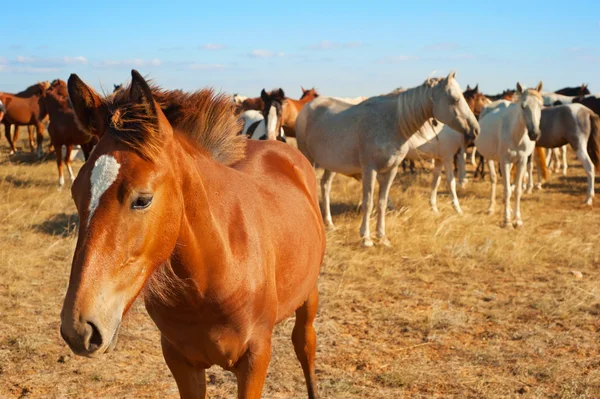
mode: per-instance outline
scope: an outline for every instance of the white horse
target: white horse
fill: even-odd
[[[540,93],[542,97],[544,106],[551,106],[567,104],[573,103],[577,96],[568,96],[560,94],[548,92]]]
[[[321,184],[324,206],[325,222],[329,228],[333,227],[331,215],[329,194],[332,180],[336,173],[362,178],[363,192],[362,208],[363,214],[360,230],[362,245],[368,247],[373,245],[370,232],[369,220],[373,207],[373,195],[376,178],[379,183],[377,234],[380,244],[391,245],[385,234],[385,212],[388,200],[389,191],[400,164],[409,150],[408,140],[431,118],[447,124],[466,135],[477,135],[479,127],[462,94],[453,72],[445,78],[431,78],[421,85],[412,89],[371,98],[357,105],[353,105],[325,97],[318,97],[306,105],[301,111],[296,122],[297,146],[312,163],[316,163],[325,169]]]
[[[331,97],[331,98],[348,103],[354,105],[358,104],[366,100],[369,97],[360,96],[358,97]]]
[[[481,133],[475,141],[478,150],[485,158],[488,163],[492,183],[490,204],[488,212],[494,213],[497,178],[494,161],[498,161],[501,167],[504,186],[504,201],[505,205],[504,220],[504,226],[512,226],[510,200],[511,193],[510,172],[512,165],[516,163],[516,186],[515,226],[523,226],[520,208],[520,202],[523,188],[521,183],[525,173],[528,157],[534,152],[536,140],[540,137],[540,121],[543,103],[540,93],[542,82],[540,82],[536,88],[524,90],[519,83],[512,103],[505,100],[500,100],[492,104],[482,112],[480,120]]]
[[[565,148],[567,142],[574,149],[578,158],[582,163],[587,176],[588,189],[585,203],[591,206],[594,195],[594,188],[595,168],[600,167],[600,117],[587,107],[581,104],[570,104],[546,108],[542,110],[540,123],[541,133],[536,145],[547,148]],[[531,187],[533,178],[530,170],[529,178]],[[538,183],[541,187],[541,179],[538,174]]]
[[[265,123],[263,114],[259,111],[255,110],[249,110],[242,113],[241,117],[243,120],[244,126],[241,134],[247,135],[251,139],[258,140],[273,139],[277,138],[269,138],[267,132],[267,128]],[[280,130],[280,136],[285,142],[285,135],[282,127]]]
[[[430,204],[434,212],[439,212],[437,206],[437,192],[440,182],[442,166],[444,167],[446,176],[452,199],[452,204],[457,213],[462,214],[458,199],[456,192],[456,182],[454,176],[454,157],[464,144],[464,136],[448,126],[438,122],[430,121],[433,123],[427,123],[422,127],[418,133],[411,136],[408,142],[409,148],[406,159],[416,161],[427,159],[434,159],[434,166],[431,187]],[[466,183],[465,159],[462,155],[457,158],[457,166],[461,187]]]

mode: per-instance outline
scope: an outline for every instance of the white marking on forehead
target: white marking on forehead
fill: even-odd
[[[117,177],[121,165],[117,161],[115,158],[109,155],[101,155],[96,161],[90,177],[91,185],[91,196],[89,206],[88,226],[94,213],[94,212],[98,205],[101,197],[108,188],[113,184]]]
[[[277,134],[276,130],[277,124],[277,112],[275,106],[271,106],[269,110],[268,116],[267,133],[268,136],[272,134],[274,136],[278,135]]]

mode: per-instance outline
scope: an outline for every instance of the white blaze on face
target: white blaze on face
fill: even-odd
[[[121,165],[117,161],[115,158],[109,155],[102,155],[95,162],[91,175],[91,196],[89,206],[88,226],[94,213],[94,212],[98,205],[101,197],[108,188],[113,184],[117,177]]]
[[[273,138],[274,139],[277,135],[276,129],[277,125],[277,112],[275,107],[271,106],[269,110],[268,117],[267,131],[267,135],[269,139]]]

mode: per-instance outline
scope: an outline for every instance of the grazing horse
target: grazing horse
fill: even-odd
[[[309,163],[296,148],[273,141],[254,141],[237,134],[241,127],[231,98],[206,89],[190,94],[151,88],[137,71],[132,71],[131,85],[104,99],[73,74],[68,81],[69,94],[79,125],[100,139],[89,160],[81,169],[71,190],[79,215],[79,230],[69,283],[61,315],[61,336],[76,354],[96,358],[114,347],[122,318],[142,291],[148,313],[160,331],[163,355],[175,379],[182,398],[206,398],[205,369],[217,364],[236,375],[239,398],[260,399],[270,360],[274,326],[296,311],[292,340],[306,380],[309,398],[318,398],[315,374],[316,335],[313,326],[318,304],[317,280],[325,250],[325,232],[320,214],[314,173]]]
[[[580,104],[570,104],[546,108],[542,110],[540,124],[541,134],[535,146],[547,148],[563,147],[570,144],[582,164],[587,176],[588,189],[585,203],[591,206],[594,195],[594,186],[595,170],[600,169],[600,117],[588,108]],[[529,187],[533,187],[532,167],[530,167],[529,180]],[[538,180],[541,187],[541,178],[538,174]]]
[[[534,89],[523,89],[519,82],[512,103],[503,99],[493,104],[489,112],[483,112],[480,121],[481,132],[475,143],[480,153],[484,156],[488,163],[492,182],[490,203],[488,213],[494,213],[497,176],[496,175],[494,161],[499,161],[502,172],[504,187],[504,199],[505,209],[503,226],[512,226],[510,200],[511,193],[510,178],[510,171],[513,164],[517,164],[516,173],[516,193],[515,224],[518,228],[523,225],[520,208],[520,204],[523,187],[521,183],[524,176],[528,157],[533,153],[536,141],[540,136],[540,121],[543,102],[541,94],[542,82]]]
[[[559,94],[567,96],[584,96],[590,94],[590,92],[587,84],[583,84],[580,86],[570,87],[566,87],[562,89],[555,91],[556,94]]]
[[[89,134],[83,131],[77,126],[73,110],[68,102],[68,98],[61,95],[67,91],[67,86],[64,81],[60,81],[46,92],[43,100],[50,119],[48,130],[51,142],[56,151],[56,159],[58,171],[58,186],[62,187],[64,183],[62,151],[62,145],[66,146],[66,152],[64,156],[64,161],[67,167],[71,184],[75,177],[71,165],[71,153],[74,145],[81,145],[85,160],[87,160],[93,147],[97,142],[97,137]]]
[[[32,152],[35,151],[33,139],[33,134],[32,125],[36,127],[37,141],[37,149],[38,157],[42,157],[42,146],[44,126],[43,121],[47,114],[42,99],[49,86],[49,82],[41,82],[29,87],[24,91],[17,94],[0,93],[0,100],[5,104],[6,112],[2,121],[5,128],[5,135],[11,149],[10,154],[14,154],[16,151],[15,143],[18,138],[18,130],[19,126],[28,126],[29,134],[29,139]],[[11,125],[15,125],[14,141],[11,137]]]
[[[279,88],[268,93],[263,89],[261,93],[261,97],[264,103],[264,107],[262,111],[267,129],[267,136],[270,140],[276,138],[282,127],[286,136],[291,137],[296,137],[296,120],[301,109],[308,103],[319,96],[314,88],[307,90],[302,88],[303,94],[299,100],[286,98],[283,90]]]
[[[454,73],[450,73],[446,78],[430,78],[421,85],[408,90],[370,98],[354,106],[328,97],[318,97],[301,110],[296,123],[298,147],[313,164],[317,164],[325,169],[321,182],[324,213],[326,226],[333,228],[329,195],[333,178],[338,173],[362,179],[363,191],[362,206],[363,216],[360,231],[362,245],[366,247],[373,246],[369,225],[369,220],[373,207],[373,196],[376,178],[379,184],[377,235],[381,244],[387,246],[391,245],[385,234],[385,213],[390,189],[398,168],[409,150],[409,139],[432,117],[462,133],[476,136],[479,128],[477,121],[465,101]]]

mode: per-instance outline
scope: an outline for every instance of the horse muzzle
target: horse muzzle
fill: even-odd
[[[532,141],[536,141],[540,138],[541,134],[541,130],[539,129],[529,129],[527,130],[528,136]]]
[[[93,320],[79,319],[69,323],[62,322],[60,329],[61,336],[75,355],[93,358],[98,357],[104,353],[112,351],[116,346],[120,322],[113,328],[104,328],[98,323]]]

